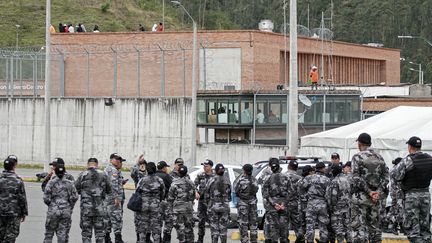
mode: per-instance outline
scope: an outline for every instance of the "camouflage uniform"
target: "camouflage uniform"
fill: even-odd
[[[372,149],[369,148],[354,155],[352,159],[352,167],[353,171],[352,176],[352,189],[353,191],[351,213],[352,239],[354,243],[358,242],[361,243],[369,241],[372,243],[381,242],[380,214],[381,200],[386,200],[386,198],[382,198],[386,189],[389,179],[388,171],[382,157]],[[380,193],[380,197],[379,202],[375,203],[370,199],[369,192],[376,191]]]
[[[147,176],[147,171],[140,171],[139,169],[139,165],[137,164],[131,168],[131,177],[133,180],[135,185],[135,189],[137,187],[138,183],[143,177]],[[137,233],[137,238],[139,238],[138,235],[138,225],[140,221],[141,221],[140,216],[137,212],[134,212],[134,220],[135,230]]]
[[[234,190],[238,199],[237,203],[238,221],[239,228],[241,237],[241,242],[245,243],[249,242],[248,229],[250,229],[250,243],[257,243],[257,230],[258,226],[257,217],[257,199],[256,194],[258,190],[258,183],[254,176],[242,174],[239,178],[235,183]]]
[[[82,237],[83,243],[90,243],[91,241],[93,228],[94,229],[96,241],[98,243],[103,243],[105,238],[105,226],[104,219],[106,216],[106,210],[103,203],[107,194],[110,194],[112,190],[110,181],[107,175],[103,172],[94,168],[90,168],[85,171],[81,172],[75,183],[76,190],[81,196],[81,203],[80,207],[81,211],[80,220],[80,226],[82,230]]]
[[[430,194],[429,189],[432,172],[432,158],[427,154],[418,151],[405,157],[400,163],[396,165],[395,170],[393,175],[396,180],[401,181],[401,187],[405,195],[404,208],[404,217],[403,226],[406,234],[410,242],[414,243],[427,242],[431,242],[432,240],[430,229]],[[409,177],[414,178],[415,185],[410,184],[413,180],[409,181]],[[419,162],[413,160],[420,157]],[[419,168],[422,170],[419,173]]]
[[[66,174],[62,178],[56,177],[51,178],[47,184],[44,190],[43,200],[48,207],[47,216],[45,227],[45,236],[44,243],[51,243],[55,232],[57,236],[57,242],[69,242],[69,233],[71,226],[71,218],[73,209],[75,204],[78,199],[78,195],[73,182],[65,178]]]
[[[28,215],[28,211],[26,195],[23,182],[21,178],[12,171],[8,171],[4,170],[0,175],[0,242],[5,243],[14,243],[19,234],[20,225],[22,218]]]
[[[326,196],[326,190],[330,183],[330,179],[323,173],[318,171],[316,173],[310,176],[305,177],[302,181],[300,186],[300,190],[303,195],[306,195],[307,200],[306,217],[306,240],[309,242],[314,242],[315,232],[315,225],[317,224],[319,230],[320,238],[320,242],[327,242],[328,238],[328,229],[327,227],[330,221],[328,217],[328,212]]]
[[[198,227],[198,235],[202,237],[205,235],[205,226],[206,222],[208,219],[208,214],[207,216],[208,210],[207,205],[204,199],[205,197],[205,189],[207,184],[212,177],[214,177],[214,174],[210,174],[210,175],[203,172],[203,173],[200,174],[195,178],[194,183],[196,187],[197,192],[199,193],[200,197],[198,201],[198,220],[199,218]]]
[[[133,179],[135,186],[136,187],[137,187],[139,180],[143,178],[143,177],[147,175],[147,172],[145,171],[140,171],[139,169],[139,165],[137,164],[131,168],[131,178]]]
[[[105,203],[107,209],[106,226],[106,234],[110,234],[113,228],[114,234],[121,234],[123,223],[123,206],[125,198],[123,183],[124,179],[121,172],[117,169],[111,164],[110,164],[105,168],[105,172],[110,180],[112,188],[112,192],[106,196]],[[116,198],[120,203],[119,207],[115,205],[115,200]]]
[[[296,242],[305,242],[304,238],[306,233],[306,217],[307,199],[307,195],[302,190],[301,186],[304,182],[306,177],[302,177],[297,183],[295,186],[296,186],[298,195],[298,204],[299,220],[298,235],[296,238]]]
[[[304,236],[301,235],[299,230],[300,226],[300,220],[299,222],[300,213],[298,208],[299,204],[299,197],[297,189],[297,182],[302,178],[301,176],[296,173],[298,172],[291,170],[286,171],[286,175],[290,181],[290,186],[288,194],[289,195],[288,202],[288,218],[290,226],[289,229],[291,229],[295,231],[296,239],[302,239]]]
[[[141,192],[142,200],[142,211],[137,213],[139,219],[138,223],[139,243],[144,243],[146,238],[147,233],[151,233],[153,237],[155,243],[161,243],[161,235],[160,212],[159,208],[161,202],[164,198],[165,192],[165,187],[162,179],[155,175],[151,174],[144,177],[140,180],[137,187],[137,191]]]
[[[216,175],[210,179],[207,185],[204,193],[206,202],[208,207],[208,216],[210,224],[212,243],[217,243],[219,238],[222,243],[227,243],[227,225],[229,221],[229,217],[230,211],[229,204],[231,200],[231,184],[229,180],[224,176]]]
[[[288,215],[287,213],[288,197],[289,189],[291,186],[290,181],[286,175],[278,172],[272,174],[264,181],[264,185],[262,187],[262,192],[264,207],[266,211],[265,219],[265,223],[268,231],[266,236],[266,240],[271,240],[277,242],[280,238],[280,242],[287,242],[289,232],[287,226]],[[283,204],[286,208],[283,210],[277,211],[275,208],[275,204]]]
[[[177,233],[177,238],[181,243],[186,242],[194,243],[194,235],[193,230],[194,224],[194,220],[191,216],[193,213],[193,205],[195,197],[195,185],[190,179],[186,177],[182,177],[177,179],[172,183],[167,197],[167,201],[169,205],[169,210],[173,211],[173,222],[175,226]]]
[[[52,176],[48,178],[47,176],[42,183],[41,187],[43,192],[44,190],[45,192],[45,189],[49,181],[57,177],[54,173]],[[74,182],[74,177],[70,174],[66,172],[63,177],[63,178],[71,181]]]
[[[265,182],[273,173],[270,168],[270,166],[269,166],[263,171],[262,175],[258,179],[258,183],[259,185],[263,185]],[[265,219],[267,212],[264,215],[264,226],[263,224],[265,238],[268,239],[270,238],[269,231],[269,225],[267,221]],[[282,170],[282,169],[281,167],[279,170],[279,174]]]
[[[340,172],[331,182],[327,189],[326,195],[327,201],[329,208],[330,221],[332,230],[335,232],[335,235],[338,242],[344,242],[345,238],[347,242],[351,242],[351,233],[348,227],[350,223],[350,215],[351,187],[350,182],[347,176]]]
[[[390,172],[390,196],[392,200],[392,201],[389,213],[388,213],[389,229],[393,230],[397,232],[398,225],[401,225],[403,220],[403,201],[404,195],[400,185],[401,183],[395,179],[395,177],[396,171],[394,166],[393,168]]]

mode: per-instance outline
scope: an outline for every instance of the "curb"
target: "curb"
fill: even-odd
[[[384,243],[409,243],[409,241],[405,238],[407,237],[402,238],[398,238],[384,237],[381,242]],[[233,240],[240,240],[240,233],[239,231],[236,231],[232,232],[230,237],[232,241]],[[259,231],[258,234],[258,241],[264,241],[265,239],[263,231]],[[289,237],[290,242],[294,242],[295,240],[296,239],[294,234],[290,234]]]

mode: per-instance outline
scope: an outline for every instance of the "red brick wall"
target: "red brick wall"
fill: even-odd
[[[137,74],[137,59],[138,55],[133,46],[141,49],[140,95],[145,96],[161,96],[161,77],[160,73],[161,57],[158,44],[167,49],[175,49],[165,52],[165,96],[183,96],[183,92],[186,91],[186,96],[190,96],[191,84],[192,54],[191,48],[192,32],[131,32],[129,33],[95,33],[53,34],[52,38],[53,48],[60,50],[65,54],[65,96],[85,96],[87,92],[87,71],[89,74],[90,96],[112,96],[114,92],[113,84],[114,76],[114,55],[110,49],[111,45],[117,49],[126,49],[117,53],[117,96],[134,96],[138,95]],[[209,31],[198,33],[199,41],[205,44],[206,48],[241,48],[241,76],[242,88],[247,90],[259,88],[273,91],[283,80],[281,64],[281,53],[284,49],[284,37],[280,34],[255,31]],[[376,48],[353,44],[337,42],[333,42],[333,55],[336,56],[380,60],[383,64],[381,70],[382,82],[389,84],[400,84],[399,50],[380,48]],[[321,52],[321,45],[316,39],[299,38],[298,43],[299,53],[311,53],[318,56]],[[186,59],[186,88],[183,87],[183,67],[181,47],[190,48],[185,51]],[[87,69],[87,56],[84,48],[91,53],[89,71]],[[59,73],[59,64],[52,68],[52,73]],[[57,79],[53,85],[58,91],[59,85]]]

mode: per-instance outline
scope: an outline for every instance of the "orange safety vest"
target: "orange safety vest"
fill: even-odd
[[[310,75],[310,76],[312,83],[317,83],[318,81],[318,71],[311,70]]]

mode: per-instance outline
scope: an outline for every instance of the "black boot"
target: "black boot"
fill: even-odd
[[[122,237],[121,233],[115,233],[115,243],[124,243],[122,239]]]
[[[164,233],[162,242],[165,243],[170,243],[171,239],[171,235],[166,233]]]
[[[105,238],[105,243],[112,243],[110,236],[110,233],[106,233]]]

